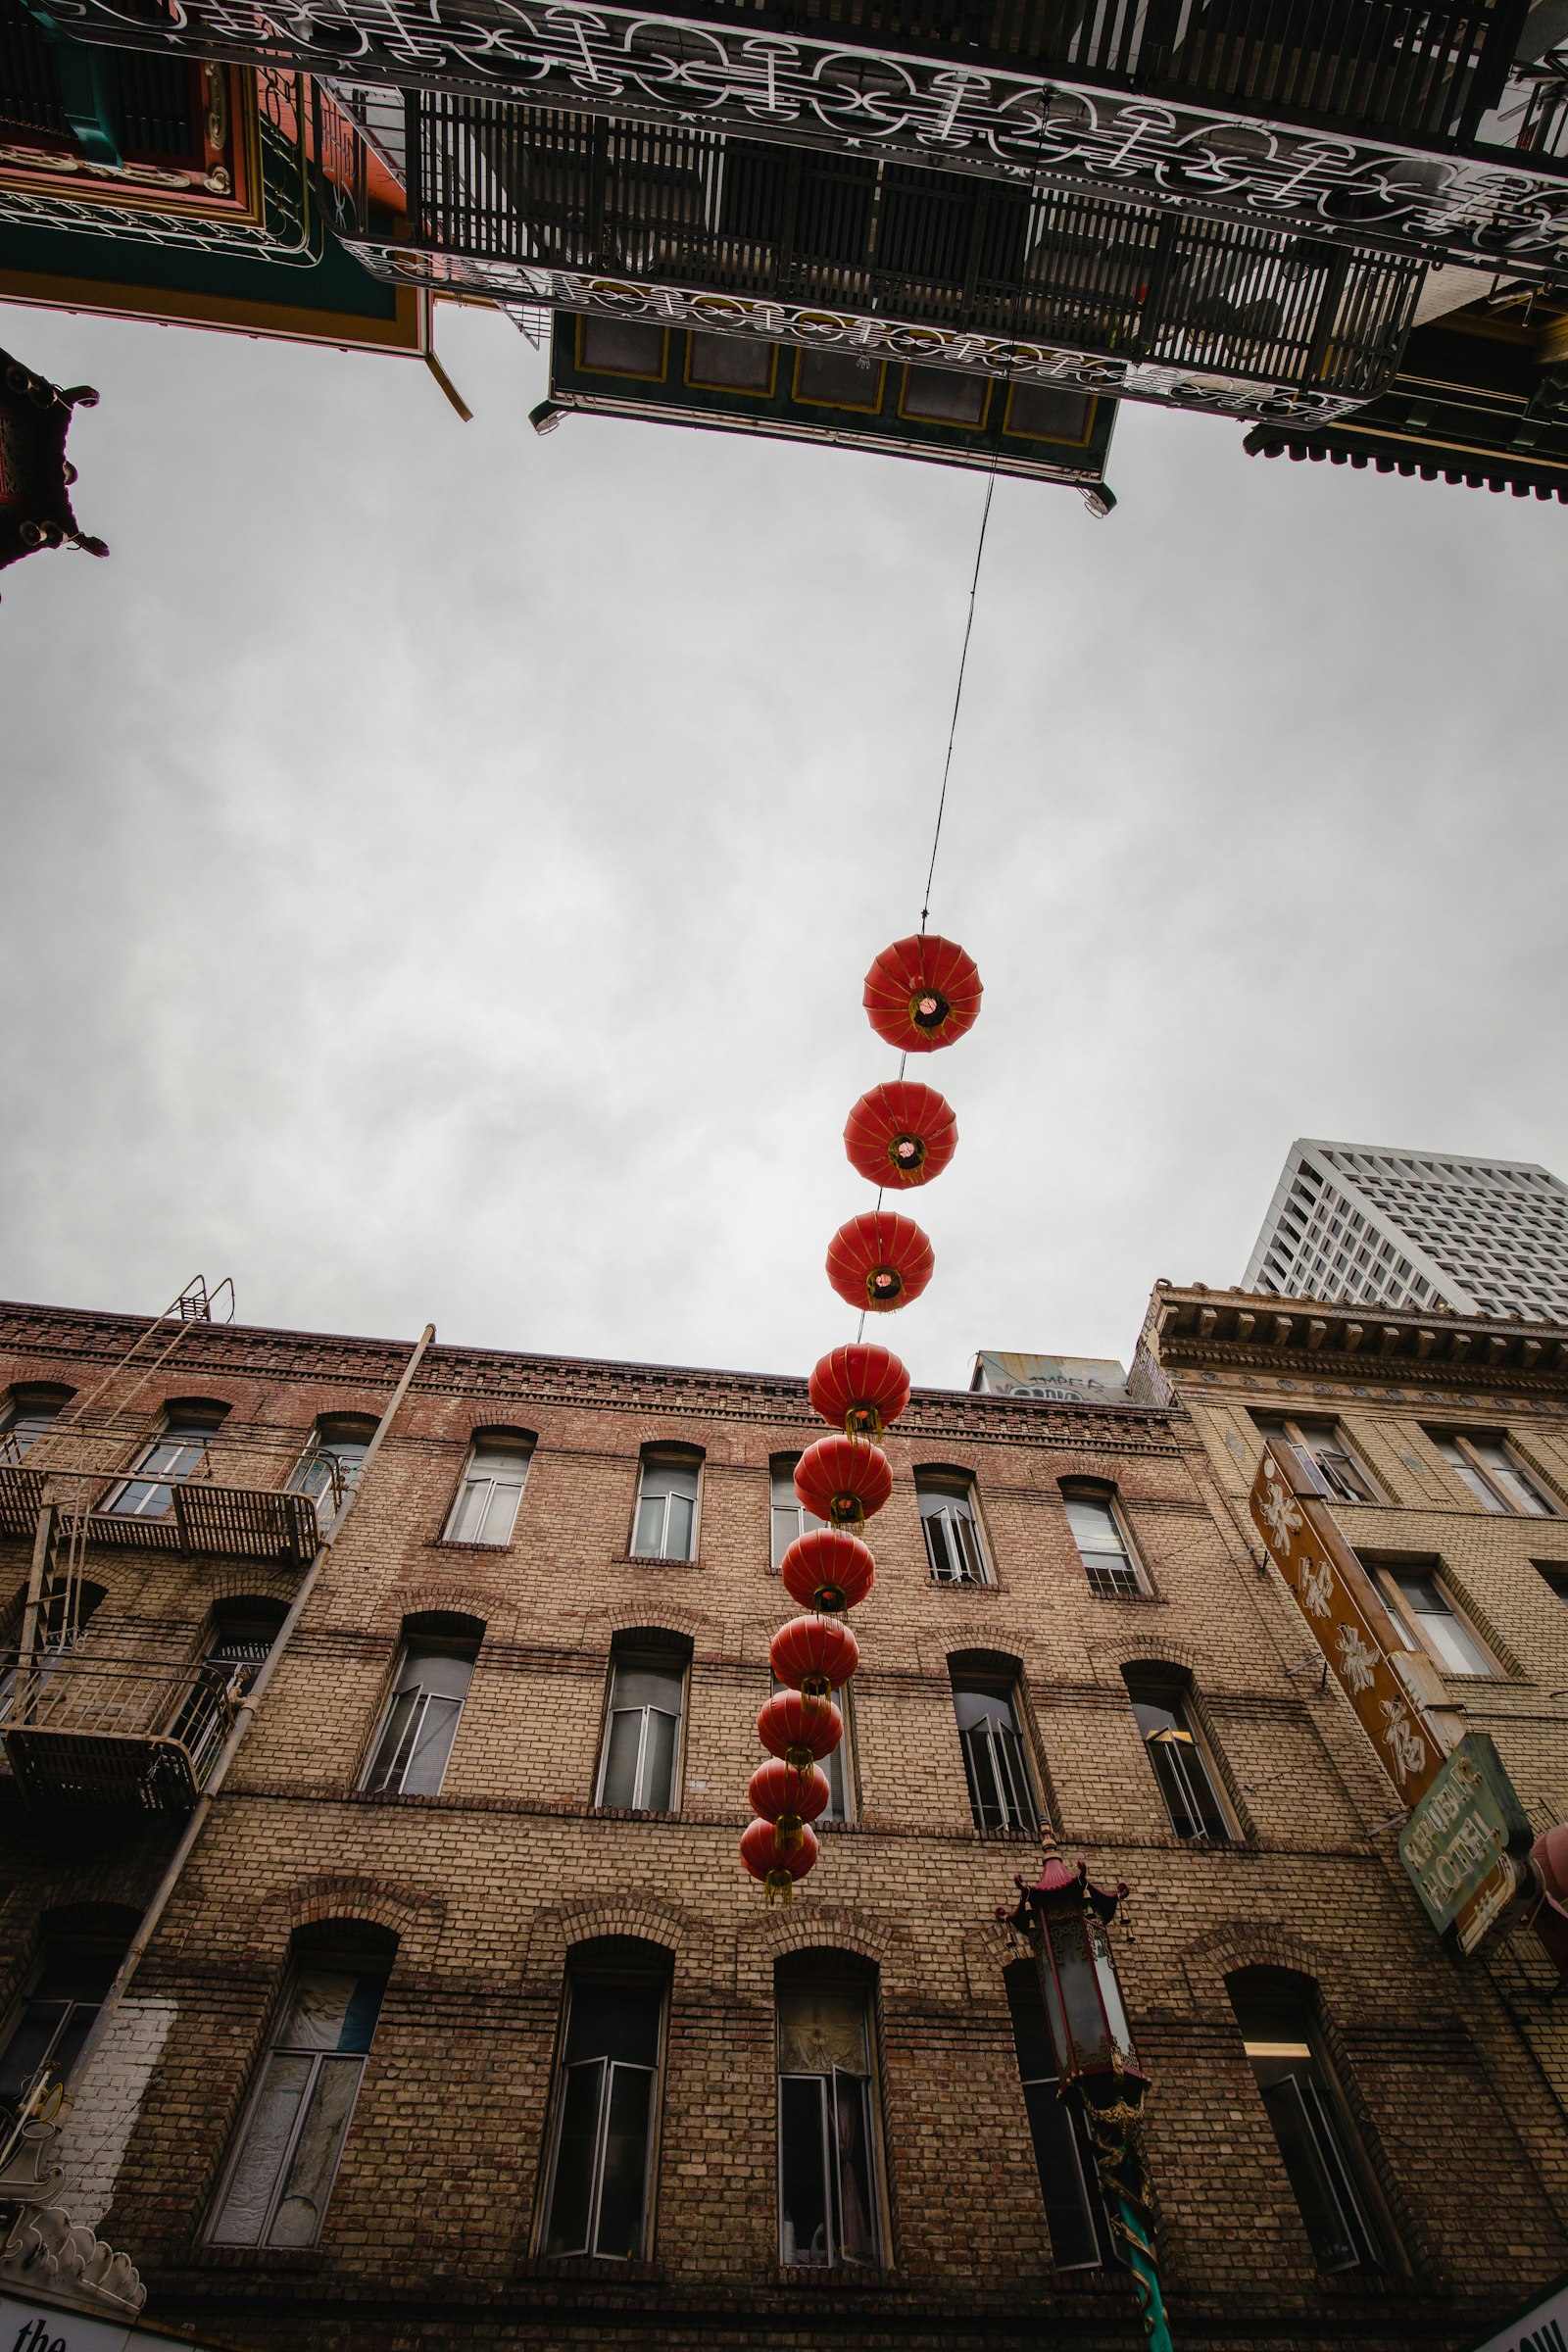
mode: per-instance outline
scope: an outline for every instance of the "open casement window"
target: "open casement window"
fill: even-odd
[[[304,1454],[295,1465],[287,1482],[288,1491],[309,1494],[316,1502],[319,1519],[324,1523],[333,1518],[357,1484],[377,1424],[364,1417],[339,1417],[319,1422]]]
[[[597,1802],[602,1807],[662,1812],[674,1806],[686,1662],[672,1652],[628,1649],[614,1654]]]
[[[880,2241],[867,1994],[861,1987],[804,1975],[781,1981],[777,1995],[780,2262],[785,2267],[867,2268],[880,2262]]]
[[[965,1481],[917,1472],[915,1479],[917,1500],[932,1578],[941,1584],[978,1585],[991,1582],[976,1514],[972,1487]]]
[[[1063,1491],[1063,1501],[1070,1528],[1092,1591],[1103,1597],[1148,1597],[1148,1588],[1110,1494],[1079,1489]]]
[[[955,1675],[953,1683],[954,1703],[975,1827],[985,1831],[1038,1829],[1038,1810],[1026,1763],[1013,1693],[1004,1682]]]
[[[7,1406],[0,1410],[0,1464],[18,1462],[57,1420],[74,1392],[61,1388],[34,1387],[16,1390]]]
[[[633,1546],[633,1556],[673,1560],[694,1559],[700,1474],[698,1462],[650,1453],[642,1461]]]
[[[1188,1692],[1172,1682],[1127,1677],[1132,1706],[1172,1828],[1178,1838],[1189,1842],[1223,1843],[1232,1841],[1233,1830],[1216,1790],[1214,1780],[1198,1732]]]
[[[1445,1676],[1496,1678],[1499,1672],[1497,1664],[1466,1620],[1453,1606],[1434,1567],[1374,1567],[1374,1575],[1392,1608],[1396,1628],[1411,1650],[1426,1649]]]
[[[445,1542],[504,1546],[511,1542],[531,1457],[531,1447],[526,1440],[499,1435],[475,1438],[463,1484],[453,1505],[443,1537]]]
[[[1389,2268],[1386,2235],[1348,2118],[1318,2047],[1308,2001],[1257,1996],[1233,1984],[1231,1995],[1246,2048],[1318,2267],[1326,2273],[1380,2272]]]
[[[361,1970],[308,1965],[298,1970],[243,2130],[211,2231],[211,2242],[221,2245],[289,2247],[314,2245],[321,2228],[385,1988],[387,1968]]]
[[[1518,1460],[1503,1440],[1465,1433],[1430,1434],[1446,1462],[1485,1509],[1497,1515],[1559,1516],[1558,1507]]]
[[[1013,1962],[1004,1971],[1019,2071],[1055,2269],[1095,2268],[1117,2258],[1087,2131],[1077,2098],[1059,2098],[1056,2064],[1041,1989],[1036,1961]]]
[[[78,2055],[123,1958],[123,1946],[51,1948],[29,1993],[23,1999],[0,2044],[0,2120],[13,2116],[42,2068],[52,2083],[68,2083]]]
[[[225,1700],[234,1700],[248,1693],[270,1650],[285,1612],[281,1605],[257,1602],[254,1615],[232,1612],[212,1631],[190,1690],[172,1724],[169,1736],[182,1742],[189,1752],[198,1786],[204,1782],[207,1768],[226,1735],[232,1718]]]
[[[368,1791],[413,1795],[437,1795],[440,1790],[474,1664],[477,1644],[474,1641],[451,1641],[416,1636],[408,1640],[364,1786]]]
[[[115,1516],[155,1519],[167,1516],[172,1507],[172,1480],[182,1480],[203,1474],[208,1446],[220,1422],[219,1412],[199,1413],[171,1412],[162,1434],[144,1448],[135,1466],[135,1475],[120,1483],[102,1507]]]
[[[1255,1414],[1251,1416],[1260,1435],[1285,1440],[1309,1468],[1316,1470],[1332,1494],[1346,1501],[1375,1503],[1383,1500],[1371,1478],[1351,1450],[1338,1422],[1330,1420],[1308,1420]]]
[[[795,1492],[794,1475],[799,1455],[773,1455],[770,1462],[771,1495],[771,1561],[773,1570],[777,1572],[790,1544],[807,1532],[821,1527],[824,1523],[801,1503]]]
[[[551,2256],[588,2255],[607,2260],[637,2260],[646,2254],[650,2209],[650,2178],[665,1989],[662,1981],[583,1978],[570,1982],[551,2156],[550,2185],[542,2251]]]

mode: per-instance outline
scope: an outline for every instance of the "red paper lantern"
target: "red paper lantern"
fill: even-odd
[[[884,1506],[892,1492],[892,1472],[885,1452],[867,1441],[835,1435],[816,1441],[798,1461],[794,1477],[796,1495],[808,1511],[832,1527],[855,1527]]]
[[[896,1081],[879,1086],[860,1098],[850,1113],[844,1133],[847,1155],[858,1171],[873,1184],[907,1189],[928,1183],[948,1165],[957,1145],[956,1116],[941,1093],[921,1083]]]
[[[971,1027],[979,1012],[982,986],[974,962],[959,946],[935,936],[915,935],[893,944],[877,957],[866,976],[863,1004],[875,1032],[901,1052],[926,1053],[953,1044]]]
[[[934,1266],[934,1251],[925,1234],[911,1221],[890,1210],[867,1211],[841,1226],[830,1244],[825,1264],[828,1277],[837,1294],[854,1306],[874,1311],[892,1311],[918,1298],[929,1282]]]
[[[796,1830],[819,1817],[831,1801],[831,1789],[826,1776],[813,1764],[803,1771],[775,1756],[757,1768],[750,1783],[749,1798],[755,1813],[771,1823],[792,1825]]]
[[[858,1605],[867,1594],[875,1582],[874,1558],[868,1546],[846,1530],[827,1528],[808,1532],[789,1544],[779,1568],[786,1592],[801,1607],[836,1614]]]
[[[740,1841],[741,1858],[749,1873],[764,1883],[769,1903],[777,1895],[788,1905],[794,1885],[816,1865],[819,1847],[810,1826],[803,1826],[791,1842],[782,1842],[776,1826],[767,1820],[756,1819],[749,1825]]]
[[[834,1616],[808,1615],[791,1620],[774,1635],[770,1648],[770,1663],[774,1674],[782,1684],[815,1696],[825,1696],[851,1679],[858,1666],[858,1646],[851,1631]]]
[[[880,1439],[884,1425],[895,1421],[906,1406],[911,1389],[908,1374],[900,1360],[881,1345],[860,1343],[838,1347],[818,1362],[808,1385],[810,1403],[823,1419],[853,1436]]]
[[[839,1708],[830,1700],[788,1690],[771,1697],[760,1712],[757,1729],[761,1744],[771,1754],[803,1769],[832,1752],[842,1739],[843,1723]]]

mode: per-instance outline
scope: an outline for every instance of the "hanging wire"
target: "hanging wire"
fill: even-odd
[[[920,933],[924,936],[929,918],[929,903],[939,848],[975,612],[976,597],[996,479],[996,456],[994,452],[988,478],[973,568],[956,688],[920,919]]]

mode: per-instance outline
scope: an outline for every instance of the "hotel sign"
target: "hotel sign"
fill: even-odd
[[[1511,1898],[1515,1874],[1508,1859],[1511,1849],[1528,1846],[1533,1833],[1489,1736],[1471,1733],[1454,1749],[1399,1835],[1399,1850],[1410,1879],[1435,1928],[1443,1933],[1469,1911],[1468,1929],[1475,1939]],[[1478,1926],[1475,1914],[1483,1909],[1487,1914]]]
[[[1381,1764],[1406,1806],[1414,1804],[1436,1781],[1444,1760],[1433,1731],[1392,1664],[1379,1619],[1383,1613],[1369,1592],[1363,1596],[1364,1575],[1312,1494],[1298,1492],[1294,1465],[1283,1465],[1269,1446],[1265,1449],[1250,1497],[1250,1512],[1318,1645],[1373,1743]]]

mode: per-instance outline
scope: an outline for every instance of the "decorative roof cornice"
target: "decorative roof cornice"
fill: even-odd
[[[1480,1375],[1488,1385],[1568,1391],[1568,1334],[1562,1324],[1462,1314],[1446,1308],[1421,1310],[1325,1302],[1311,1298],[1159,1283],[1152,1293],[1139,1346],[1169,1375],[1189,1366],[1223,1367],[1325,1379],[1414,1378],[1430,1385],[1470,1386]]]

